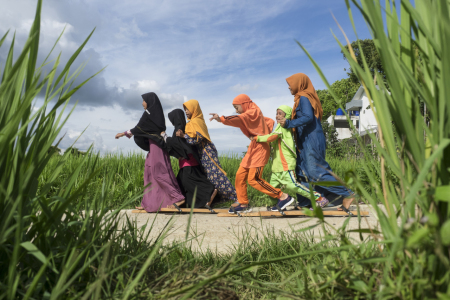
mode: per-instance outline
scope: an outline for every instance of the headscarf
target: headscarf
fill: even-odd
[[[196,136],[196,132],[198,132],[205,138],[210,141],[211,141],[205,121],[199,104],[197,100],[192,99],[184,103],[183,102],[183,106],[187,108],[191,113],[191,118],[187,119],[190,121],[186,124],[185,133],[192,137],[192,138]]]
[[[174,126],[174,131],[172,137],[168,137],[166,141],[168,153],[176,158],[181,158],[189,159],[189,153],[200,163],[200,159],[197,152],[188,144],[185,139],[176,136],[176,133],[180,128],[184,133],[185,129],[186,123],[184,111],[180,109],[175,109],[169,113],[168,117],[170,121]]]
[[[152,92],[141,95],[143,99],[147,104],[147,108],[144,112],[135,128],[130,130],[134,137],[135,143],[141,148],[146,151],[150,151],[148,139],[152,139],[154,141],[163,149],[165,149],[165,144],[164,140],[161,136],[160,133],[166,130],[165,121],[163,111],[160,100],[156,94]]]
[[[261,133],[264,131],[264,127],[267,126],[269,132],[271,132],[274,125],[274,121],[270,118],[264,117],[259,107],[250,99],[248,95],[244,94],[241,94],[234,98],[232,105],[241,105],[243,109],[243,113],[239,115],[240,118],[244,124],[244,126],[241,130],[247,137],[260,135],[268,133]]]
[[[277,124],[277,125],[274,130],[274,133],[278,133],[283,142],[291,151],[296,156],[294,140],[292,134],[291,129],[285,128],[280,125],[282,124]],[[292,112],[292,108],[286,105],[282,105],[277,108],[281,110],[286,113],[285,117],[286,119],[290,119]]]
[[[294,99],[295,103],[293,109],[291,119],[294,119],[296,114],[296,109],[298,106],[300,101],[300,97],[303,96],[307,97],[310,102],[312,107],[314,111],[314,115],[321,121],[323,113],[323,109],[318,96],[312,83],[308,76],[302,73],[297,73],[287,78],[286,80],[290,87],[294,93],[295,97]]]

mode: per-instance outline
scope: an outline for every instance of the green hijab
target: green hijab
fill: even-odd
[[[276,129],[272,132],[280,134],[280,136],[284,144],[290,149],[292,153],[296,154],[295,151],[295,143],[293,138],[291,129],[288,129],[283,127],[279,124],[277,124]],[[290,120],[292,112],[292,107],[286,105],[282,105],[277,108],[278,109],[279,109],[286,113],[285,119]]]

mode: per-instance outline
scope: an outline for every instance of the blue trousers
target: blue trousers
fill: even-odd
[[[314,190],[319,193],[330,201],[330,205],[339,206],[337,205],[342,205],[343,199],[353,194],[353,192],[343,186],[319,186],[320,182],[317,182],[314,186]],[[297,200],[299,206],[310,206],[311,204],[310,199],[303,196],[297,193]],[[307,182],[305,177],[298,176],[298,181],[302,184],[309,188],[309,183]],[[324,179],[323,181],[336,181],[336,179],[330,175],[331,178]]]

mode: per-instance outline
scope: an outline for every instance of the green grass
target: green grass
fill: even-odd
[[[135,195],[141,193],[143,189],[143,180],[145,156],[141,154],[133,153],[124,154],[122,153],[111,153],[99,157],[98,163],[101,167],[101,171],[91,178],[86,188],[86,194],[94,195],[97,191],[102,189],[103,179],[107,176],[111,177],[111,187],[105,192],[108,196],[106,205],[112,208],[122,207],[122,204]],[[63,184],[78,165],[86,157],[73,155],[69,155],[64,161],[61,172],[57,179],[52,184],[52,189],[48,192],[47,196],[54,196],[59,192]],[[349,160],[345,159],[328,157],[328,162],[337,176],[344,177],[349,170],[356,170],[358,165],[361,160],[353,159]],[[220,156],[219,159],[223,168],[234,186],[235,176],[242,158],[237,154],[230,153],[225,156]],[[248,194],[252,206],[261,206],[272,205],[275,200],[253,188],[248,185]],[[59,155],[54,155],[50,160],[43,172],[39,178],[39,187],[44,186],[52,175],[56,165],[63,159]],[[82,184],[89,177],[89,172],[80,172],[76,178],[75,187]],[[263,178],[270,182],[271,170],[271,161],[264,167]],[[175,176],[178,172],[178,160],[172,159],[172,166]],[[132,208],[136,205],[140,205],[140,199],[137,199],[134,203],[130,203],[126,208]],[[88,154],[89,157],[94,154]]]
[[[72,95],[83,86],[71,86],[81,70],[71,71],[71,65],[89,39],[90,35],[65,66],[59,68],[59,55],[52,62],[53,68],[46,76],[41,73],[43,66],[37,65],[42,1],[38,1],[35,19],[28,39],[21,51],[14,51],[14,39],[2,70],[0,89],[0,242],[0,299],[306,299],[450,299],[450,101],[450,2],[446,0],[428,0],[400,1],[400,7],[388,0],[384,8],[374,0],[352,0],[347,2],[350,22],[355,10],[366,21],[383,64],[385,79],[376,74],[377,87],[367,65],[361,67],[338,41],[355,74],[364,86],[375,108],[380,138],[372,137],[377,157],[360,143],[363,158],[357,161],[328,159],[334,171],[372,207],[379,224],[379,232],[367,227],[362,218],[356,218],[358,229],[348,230],[348,219],[341,228],[334,228],[316,206],[310,214],[317,223],[292,235],[276,236],[272,233],[244,239],[229,254],[195,253],[189,247],[189,241],[162,246],[171,224],[170,220],[157,238],[149,239],[152,223],[137,229],[137,224],[127,219],[119,225],[120,210],[138,203],[142,196],[143,157],[116,155],[101,157],[89,153],[79,158],[68,154],[55,158],[49,151],[65,122],[63,110]],[[222,158],[224,168],[232,177],[239,163],[235,157]],[[44,104],[34,113],[33,102],[37,95],[44,95]],[[329,88],[325,75],[306,50],[301,46]],[[426,103],[430,124],[425,123],[420,109]],[[349,239],[349,233],[359,233],[359,241]],[[251,197],[257,198],[259,194],[251,190]],[[263,177],[268,178],[270,170],[266,169]],[[7,35],[0,40],[2,47]],[[253,200],[262,204],[265,199]]]

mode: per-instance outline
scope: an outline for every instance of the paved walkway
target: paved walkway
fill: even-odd
[[[283,232],[289,234],[295,233],[296,230],[316,224],[318,220],[314,218],[302,217],[291,217],[287,218],[275,217],[244,217],[240,218],[234,217],[219,217],[213,214],[203,214],[197,213],[191,218],[189,239],[195,238],[191,241],[192,248],[198,251],[205,251],[210,250],[214,252],[225,253],[232,250],[234,245],[238,243],[240,239],[249,235],[253,238],[259,239],[265,234],[272,232],[277,235]],[[186,241],[186,232],[189,220],[189,214],[180,214],[166,213],[162,214],[150,213],[131,213],[131,210],[124,210],[123,213],[128,215],[131,220],[136,220],[137,224],[139,228],[148,223],[146,233],[150,228],[153,221],[154,223],[153,228],[150,234],[150,238],[156,238],[164,228],[170,228],[167,238],[165,239],[165,243],[180,242]],[[378,228],[378,221],[373,213],[373,209],[366,205],[360,205],[360,209],[369,212],[369,216],[362,218],[362,228]],[[325,220],[331,225],[336,228],[342,226],[347,217],[326,217]],[[349,223],[349,229],[358,229],[358,217],[352,217]],[[314,234],[319,237],[319,227],[315,227]],[[359,235],[352,233],[353,237],[358,240]],[[352,205],[351,209],[356,211],[356,206]],[[333,210],[333,208],[329,208],[325,210]],[[265,208],[258,208],[264,211]]]

